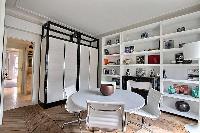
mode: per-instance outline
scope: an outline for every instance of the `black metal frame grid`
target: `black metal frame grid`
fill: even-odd
[[[42,38],[47,37],[47,36],[50,37],[62,40],[71,42],[75,43],[79,45],[82,45],[90,47],[99,49],[99,43],[98,45],[99,39],[96,38],[81,32],[75,30],[59,24],[49,21],[43,25],[42,28]],[[65,38],[50,34],[49,30],[50,31],[52,31],[59,34],[64,35],[69,37],[70,39]],[[52,28],[52,26],[54,26],[65,30],[71,32],[71,34],[60,31]],[[82,43],[81,42],[81,41],[85,41],[90,43],[90,45]],[[97,46],[92,46],[93,41],[94,42],[97,42]],[[74,38],[78,40],[76,41],[74,41]],[[46,30],[46,35],[44,31]],[[89,39],[84,39],[87,38]]]
[[[79,84],[80,66],[80,47],[81,45],[98,49],[98,63],[99,61],[99,39],[96,38],[86,34],[80,32],[62,25],[49,21],[43,25],[42,28],[42,32],[41,41],[44,37],[46,40],[46,45],[45,64],[45,69],[44,90],[44,103],[43,103],[40,101],[39,101],[40,105],[44,108],[48,108],[56,105],[61,104],[65,102],[65,100],[54,102],[56,103],[47,104],[47,87],[48,81],[47,83],[48,77],[48,61],[49,43],[49,39],[50,37],[74,43],[78,45],[77,50],[77,73],[76,88],[78,92],[79,90]],[[69,33],[66,33],[62,31],[57,30],[52,28],[55,27],[63,29],[66,31],[69,31]],[[97,67],[97,88],[98,86],[98,75],[99,64]],[[40,65],[41,63],[41,47],[40,49]],[[56,33],[56,35],[53,35],[49,32],[51,31],[54,33]],[[92,43],[96,42],[96,45],[94,46],[93,47]],[[82,41],[87,42],[89,43],[87,44],[82,42]],[[63,76],[63,81],[64,79],[64,74]],[[62,35],[62,37],[60,36],[57,35]],[[65,37],[66,35],[66,38],[63,38]],[[37,99],[39,100],[39,98]],[[63,36],[64,34],[64,37]]]

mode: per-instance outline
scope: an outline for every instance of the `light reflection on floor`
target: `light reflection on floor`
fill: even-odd
[[[4,111],[7,110],[8,110],[21,107],[31,105],[32,103],[31,98],[31,94],[27,95],[17,95],[17,87],[13,87],[11,88],[4,88]]]

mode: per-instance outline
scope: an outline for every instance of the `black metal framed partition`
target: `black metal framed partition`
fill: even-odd
[[[56,23],[49,21],[42,26],[42,35],[41,39],[42,41],[40,51],[40,82],[39,95],[38,93],[39,99],[39,103],[42,107],[47,108],[57,105],[62,104],[66,101],[63,96],[64,89],[72,87],[76,87],[76,90],[93,88],[98,86],[98,77],[99,45],[99,39],[86,34]]]

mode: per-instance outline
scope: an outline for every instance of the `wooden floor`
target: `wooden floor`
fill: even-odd
[[[30,106],[24,107],[7,111],[4,112],[4,115],[3,124],[0,128],[0,133],[79,133],[80,131],[78,125],[79,124],[74,124],[67,126],[62,130],[60,127],[65,120],[74,120],[75,118],[73,115],[68,113],[63,107],[59,106],[44,110],[38,105],[32,105]],[[147,123],[151,124],[150,129],[155,133],[186,133],[185,128],[184,130],[184,125],[190,123],[194,123],[195,121],[172,115],[164,113],[162,113],[161,118],[160,116],[159,120],[154,121],[147,119],[146,120]],[[131,124],[127,126],[127,130],[126,133],[144,133],[149,132],[143,129],[139,130],[139,127],[136,126],[132,124]],[[141,121],[141,117],[135,115],[131,115],[129,119],[130,119],[135,122],[139,122]],[[87,131],[84,126],[86,126],[82,122],[83,128],[83,133],[88,133],[91,131]]]

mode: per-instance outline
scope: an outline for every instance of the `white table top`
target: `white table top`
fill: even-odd
[[[141,108],[145,105],[145,99],[141,96],[133,92],[132,92],[125,90],[115,90],[115,91],[112,95],[108,96],[103,96],[99,90],[87,90],[83,91],[80,91],[76,93],[73,94],[71,98],[75,105],[76,105],[82,109],[85,110],[87,110],[87,105],[86,101],[89,100],[93,101],[106,102],[117,102],[124,103],[125,108],[125,112],[127,112],[132,113],[130,112],[135,111]]]

